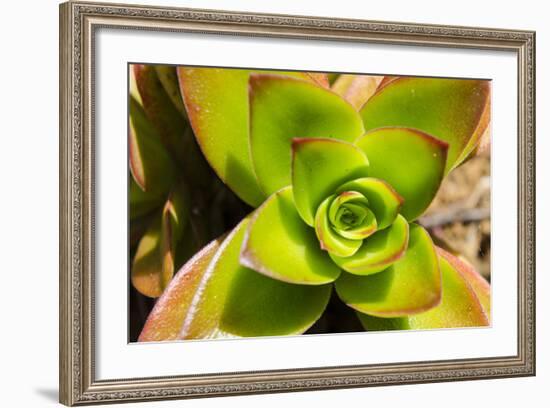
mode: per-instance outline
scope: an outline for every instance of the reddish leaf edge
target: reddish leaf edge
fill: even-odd
[[[490,325],[490,315],[481,302],[478,294],[471,284],[471,279],[477,282],[482,293],[488,297],[490,302],[492,302],[491,289],[489,282],[474,269],[471,265],[447,251],[435,245],[434,246],[438,255],[445,259],[457,272],[463,279],[476,300],[486,319],[486,326]]]
[[[219,250],[228,234],[227,233],[211,241],[195,254],[191,259],[186,262],[174,276],[167,286],[163,293],[158,299],[148,317],[138,338],[138,342],[146,342],[155,341],[150,339],[150,334],[155,328],[154,326],[163,320],[162,316],[166,311],[167,307],[172,299],[174,290],[180,286],[185,284],[189,279],[191,274],[196,271],[199,263],[206,257],[210,258],[205,265],[203,269],[202,274],[206,272],[215,255]],[[185,313],[182,323],[182,327],[186,319],[187,313]],[[203,279],[199,278],[199,285]],[[164,340],[155,340],[159,342]],[[192,307],[189,304],[188,308]]]

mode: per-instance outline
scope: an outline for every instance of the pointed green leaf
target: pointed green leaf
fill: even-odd
[[[440,186],[444,173],[447,150],[446,143],[413,129],[403,128],[384,128],[367,133],[356,141],[356,145],[364,151],[369,159],[369,174],[373,177],[382,179],[391,185],[404,200],[400,213],[411,222],[424,212],[432,201]]]
[[[181,92],[189,119],[200,147],[211,166],[222,180],[244,201],[255,207],[261,204],[266,196],[259,187],[255,177],[249,150],[249,116],[248,83],[249,77],[252,72],[263,72],[239,69],[183,67],[177,67]],[[305,73],[297,72],[279,73],[294,76],[311,81],[314,80]]]
[[[332,139],[306,138],[293,139],[292,146],[292,186],[297,209],[303,220],[309,225],[313,225],[314,219],[318,206],[342,184],[347,181],[366,176],[368,171],[368,159],[360,149],[349,143]]]
[[[266,336],[296,334],[304,333],[320,316],[328,303],[331,290],[331,285],[314,286],[289,284],[262,275],[239,264],[239,256],[249,219],[245,219],[229,234],[210,263],[199,284],[180,334],[181,338],[202,338],[226,336]]]
[[[399,212],[403,203],[403,199],[389,184],[382,180],[371,177],[366,178],[361,178],[345,183],[336,190],[336,194],[346,191],[357,191],[367,198],[369,203],[369,207],[375,215],[377,221],[378,229],[382,229],[386,228],[393,223]]]
[[[187,128],[187,121],[179,112],[169,96],[166,92],[158,76],[154,65],[133,65],[136,81],[146,115],[159,134],[163,143],[170,155],[177,159],[179,162],[184,161],[185,157],[184,144],[185,129]]]
[[[394,126],[414,128],[434,136],[448,143],[449,147],[446,168],[446,173],[463,161],[476,145],[488,124],[490,112],[490,81],[484,80],[450,79],[403,77],[386,82],[373,97],[369,99],[360,111],[367,131],[382,127]]]
[[[388,228],[377,232],[363,241],[362,245],[354,255],[349,257],[341,257],[330,254],[334,262],[345,271],[357,275],[369,275],[380,272],[387,268],[398,260],[404,255],[407,248],[409,235],[409,226],[406,220],[399,214],[393,224]]]
[[[335,282],[336,290],[340,298],[351,307],[361,312],[382,317],[397,317],[420,313],[436,306],[441,301],[441,278],[436,251],[429,235],[423,228],[411,223],[409,233],[409,243],[405,256],[382,272],[366,276],[359,276],[345,273]]]
[[[147,119],[167,153],[173,160],[175,165],[180,168],[180,177],[184,177],[190,187],[206,187],[211,175],[211,170],[203,158],[192,131],[187,121],[181,97],[175,67],[160,65],[131,65],[130,74],[130,94],[140,105]]]
[[[135,99],[141,107],[143,104],[139,92],[136,80],[134,67],[133,65],[129,65],[129,95]]]
[[[328,138],[352,141],[363,133],[363,126],[359,116],[352,106],[335,93],[311,83],[302,80],[274,75],[256,75],[251,75],[249,83],[250,95],[250,149],[256,175],[261,188],[266,194],[270,194],[291,183],[291,143],[293,138]],[[312,222],[313,217],[309,217],[307,221]]]
[[[129,140],[129,159],[130,169],[134,180],[142,190],[151,194],[151,197],[165,197],[173,182],[175,175],[175,167],[173,161],[169,155],[161,142],[158,134],[147,118],[143,109],[133,97],[130,97]]]
[[[162,228],[160,240],[160,254],[162,261],[162,270],[161,274],[164,278],[163,286],[165,287],[174,274],[176,266],[176,260],[178,247],[189,222],[189,210],[188,193],[183,185],[177,185],[171,192],[162,212]]]
[[[166,93],[180,114],[185,118],[187,118],[187,116],[180,91],[178,78],[176,68],[175,66],[165,65],[155,65],[154,67],[156,71],[157,76],[163,87]]]
[[[153,309],[150,313],[138,339],[139,342],[155,341],[178,340],[185,318],[190,307],[197,288],[212,258],[217,251],[223,239],[220,238],[211,242],[198,252],[180,269],[156,303]]]
[[[241,260],[242,264],[265,275],[285,282],[308,285],[320,285],[332,282],[339,276],[340,270],[322,250],[313,230],[305,224],[296,211],[291,188],[287,187],[272,195],[254,214],[251,220],[242,249]]]
[[[315,219],[315,231],[322,249],[327,251],[331,254],[337,255],[342,257],[351,256],[358,250],[361,245],[362,240],[352,240],[341,236],[335,232],[330,224],[328,213],[328,209],[334,198],[334,196],[329,196],[318,208]]]
[[[172,278],[176,267],[176,258],[178,246],[188,223],[188,205],[186,193],[182,186],[176,186],[170,193],[160,214],[155,216],[138,245],[132,264],[131,278],[134,286],[139,292],[149,297],[159,297]]]
[[[488,318],[490,318],[491,308],[491,288],[487,280],[478,273],[472,266],[461,259],[442,249],[443,248],[436,247],[439,256],[445,259],[468,283],[474,291],[484,310]]]
[[[131,280],[133,285],[137,291],[146,296],[154,298],[160,296],[172,276],[164,276],[162,269],[161,244],[161,217],[157,215],[140,241],[132,263],[131,274]]]
[[[442,299],[440,305],[426,312],[411,316],[388,319],[359,314],[361,322],[367,330],[388,330],[449,328],[487,326],[489,321],[477,296],[465,277],[448,261],[445,256],[439,256],[440,267],[442,274]],[[442,253],[438,247],[438,253]]]

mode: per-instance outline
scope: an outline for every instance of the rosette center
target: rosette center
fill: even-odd
[[[334,197],[329,207],[328,216],[331,228],[339,235],[345,238],[352,239],[363,239],[375,232],[377,227],[377,222],[373,212],[370,209],[368,199],[361,193],[354,191],[345,191]]]

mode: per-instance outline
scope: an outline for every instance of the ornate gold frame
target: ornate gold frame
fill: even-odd
[[[523,31],[320,18],[142,6],[69,2],[60,5],[60,401],[66,405],[181,398],[383,385],[535,375],[535,32]],[[513,51],[518,55],[518,201],[519,205],[518,256],[518,348],[517,355],[475,359],[270,371],[249,373],[182,376],[165,378],[145,378],[96,380],[94,374],[94,184],[93,59],[94,33],[97,27],[123,28],[273,37],[375,42],[385,44],[408,44]]]

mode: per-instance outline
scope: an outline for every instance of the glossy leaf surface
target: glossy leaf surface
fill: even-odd
[[[167,193],[171,186],[175,176],[175,168],[173,161],[163,145],[158,134],[150,122],[147,118],[143,109],[135,99],[131,97],[130,100],[129,152],[130,170],[135,181],[142,190],[151,194],[152,197],[158,197]]]
[[[342,185],[336,190],[336,194],[346,191],[355,191],[360,193],[368,199],[369,207],[375,215],[377,221],[378,229],[382,229],[386,228],[393,223],[401,208],[403,199],[389,184],[382,180],[370,177],[353,180]]]
[[[462,274],[450,263],[440,255],[439,259],[442,276],[442,301],[438,306],[426,312],[411,316],[389,319],[380,318],[359,314],[360,319],[367,330],[410,329],[427,329],[484,326],[489,324],[487,316],[484,312],[483,308],[472,288]]]
[[[361,114],[366,131],[382,127],[394,126],[416,128],[448,143],[449,147],[446,168],[446,173],[463,161],[476,145],[488,124],[490,111],[489,107],[490,91],[490,81],[484,80],[448,79],[403,77],[398,79],[389,80],[381,87],[377,93],[368,100],[361,110]]]
[[[437,250],[440,257],[445,259],[454,269],[462,275],[462,276],[469,284],[474,291],[484,310],[486,315],[490,318],[491,310],[491,288],[487,280],[478,273],[472,266],[461,259],[442,249],[437,246]]]
[[[212,258],[217,251],[223,239],[219,239],[213,241],[198,252],[180,269],[156,303],[148,318],[140,335],[138,341],[142,342],[147,341],[156,341],[175,340],[179,338],[180,334],[186,315],[189,310],[197,288]]]
[[[292,141],[292,185],[296,207],[303,220],[309,225],[313,225],[315,214],[322,201],[335,192],[340,185],[350,180],[367,176],[368,170],[368,161],[363,151],[349,143],[333,139],[301,138]]]
[[[286,186],[291,184],[291,143],[294,138],[327,138],[353,141],[363,133],[363,126],[357,111],[339,96],[326,89],[305,81],[276,75],[251,75],[249,83],[250,95],[250,150],[256,175],[261,188],[266,194],[270,194]],[[310,223],[313,218],[308,218]]]
[[[321,285],[332,282],[339,276],[341,271],[321,248],[313,229],[306,225],[300,217],[296,210],[291,187],[287,187],[274,194],[253,214],[242,249],[241,260],[242,264],[267,276],[286,282],[305,285]]]
[[[240,251],[248,224],[248,219],[245,219],[230,233],[216,253],[197,288],[191,307],[180,334],[181,338],[202,338],[226,336],[254,336],[300,334],[309,328],[320,316],[325,308],[329,298],[331,289],[330,285],[315,286],[290,284],[269,278],[239,264]]]
[[[141,98],[137,84],[133,65],[129,65],[129,96],[133,98],[137,101],[140,106],[142,106],[142,102]]]
[[[187,116],[180,91],[178,78],[177,73],[177,69],[175,66],[165,65],[155,65],[156,74],[164,89],[166,93],[180,114],[186,119]]]
[[[358,250],[361,245],[361,241],[348,239],[336,233],[333,229],[329,220],[328,211],[329,207],[334,199],[334,196],[329,196],[318,208],[315,219],[315,231],[322,249],[332,254],[343,257],[347,257],[353,255]]]
[[[347,257],[341,257],[330,254],[334,262],[345,271],[357,275],[370,275],[382,271],[398,260],[404,255],[408,245],[409,231],[409,226],[406,220],[399,214],[393,224],[389,227],[376,233],[365,240],[353,256]]]
[[[173,188],[160,213],[155,215],[138,245],[132,264],[131,278],[134,286],[139,292],[149,297],[156,297],[160,296],[174,274],[177,262],[176,258],[179,251],[186,248],[193,249],[190,245],[179,245],[188,224],[188,202],[184,188],[180,185]],[[188,236],[186,240],[193,244],[190,231],[188,231]]]
[[[336,233],[345,238],[356,240],[361,240],[369,236],[375,232],[378,228],[376,217],[369,207],[369,202],[361,193],[354,191],[345,191],[335,196],[330,205],[328,216],[333,228]]]
[[[188,192],[183,185],[175,187],[171,192],[169,197],[164,206],[161,219],[162,227],[160,241],[160,253],[162,265],[162,275],[166,281],[163,286],[165,287],[174,274],[176,266],[176,260],[179,242],[183,239],[184,232],[189,222],[189,204],[187,196]],[[191,237],[188,236],[184,239],[191,241]]]
[[[407,250],[403,257],[382,272],[366,276],[361,276],[343,273],[336,283],[336,289],[339,296],[346,304],[360,312],[382,317],[393,317],[404,316],[422,312],[434,307],[441,301],[441,277],[435,248],[428,233],[420,226],[411,223],[409,233],[409,242]]]
[[[179,161],[185,161],[184,140],[184,132],[187,126],[187,122],[185,118],[177,109],[169,95],[166,93],[165,89],[158,76],[155,66],[151,65],[133,65],[137,86],[141,97],[143,108],[147,116],[159,134],[163,143],[169,154]]]
[[[369,159],[369,175],[386,181],[404,200],[400,213],[411,222],[424,212],[432,201],[440,186],[444,173],[447,150],[447,144],[426,134],[407,128],[384,128],[367,133],[356,141],[356,145],[364,151]]]
[[[160,296],[172,276],[164,275],[161,252],[161,243],[162,225],[160,217],[158,215],[139,242],[132,264],[131,273],[131,280],[134,287],[141,293],[146,296],[154,298]]]
[[[242,200],[255,207],[261,204],[267,195],[261,191],[255,177],[249,151],[249,96],[248,82],[251,72],[262,72],[248,70],[187,67],[178,67],[178,74],[181,91],[188,116],[198,142],[207,160],[218,175]],[[279,73],[312,81],[314,79],[305,73],[297,72]]]

